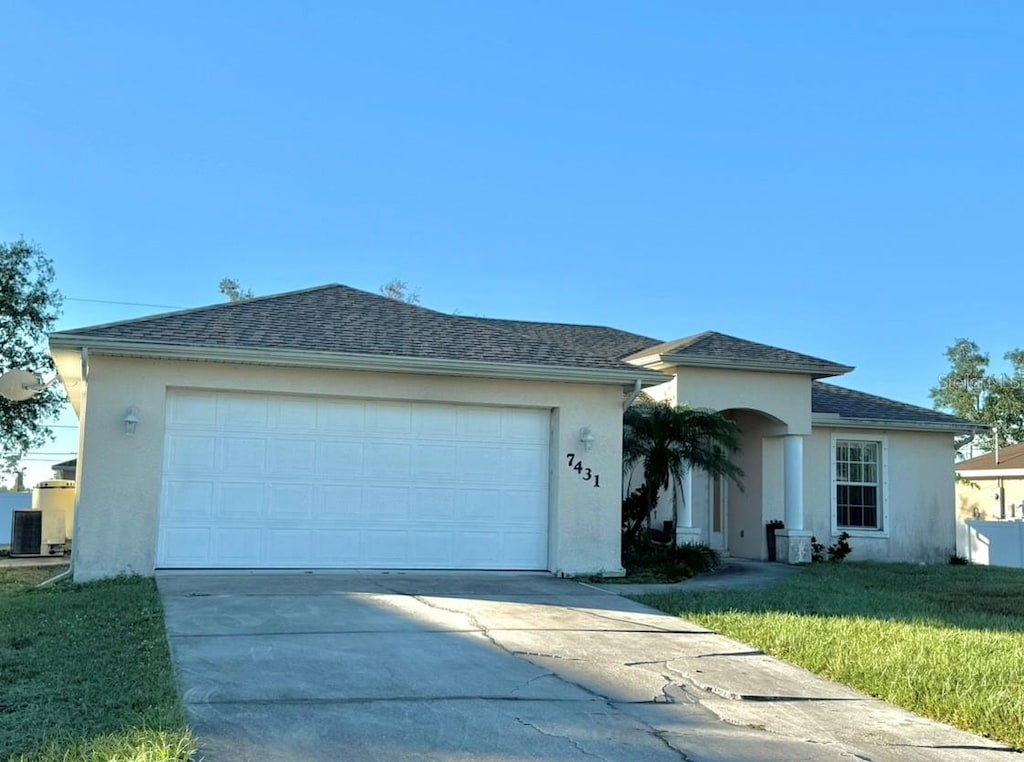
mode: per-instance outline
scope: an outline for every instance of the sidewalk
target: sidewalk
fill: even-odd
[[[6,557],[0,557],[0,569],[7,568],[21,568],[44,567],[70,565],[70,556],[42,556],[40,557],[20,557],[16,558]]]

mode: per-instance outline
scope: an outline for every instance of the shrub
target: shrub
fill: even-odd
[[[656,545],[636,546],[623,549],[623,565],[627,571],[627,581],[676,582],[717,568],[719,561],[718,553],[706,545],[690,545],[677,546],[666,546]]]
[[[844,560],[849,554],[853,552],[852,548],[849,543],[850,536],[847,532],[843,532],[838,536],[836,544],[830,546],[827,550],[829,561],[834,563],[838,563]]]
[[[824,561],[824,556],[825,546],[817,540],[816,536],[812,536],[811,541],[811,559],[812,563],[818,563]]]
[[[844,560],[853,550],[849,543],[849,539],[850,535],[846,532],[842,532],[838,537],[836,543],[826,548],[823,543],[819,542],[815,536],[811,536],[811,559],[812,563],[819,563],[824,561],[826,554],[830,562],[838,563]]]

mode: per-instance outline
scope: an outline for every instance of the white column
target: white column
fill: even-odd
[[[676,542],[678,546],[701,543],[702,539],[703,529],[693,526],[693,510],[692,467],[687,467],[682,481],[681,498],[683,504],[681,510],[677,511]]]
[[[679,514],[679,523],[681,527],[689,528],[693,526],[692,486],[692,468],[687,465],[682,482],[682,508]]]
[[[784,440],[784,517],[785,529],[789,531],[804,529],[804,523],[803,493],[804,489],[803,464],[803,437],[798,435],[785,435]]]

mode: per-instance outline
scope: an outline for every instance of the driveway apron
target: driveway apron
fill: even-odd
[[[159,575],[170,644],[189,720],[201,740],[200,758],[207,761],[316,762],[323,760],[722,760],[1006,760],[1018,756],[998,744],[924,719],[816,677],[693,624],[663,614],[596,587],[540,574],[466,573],[175,573]]]

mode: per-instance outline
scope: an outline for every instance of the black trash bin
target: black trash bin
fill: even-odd
[[[766,535],[768,558],[769,563],[777,561],[777,543],[775,531],[784,528],[784,522],[780,520],[773,520],[766,523]]]

